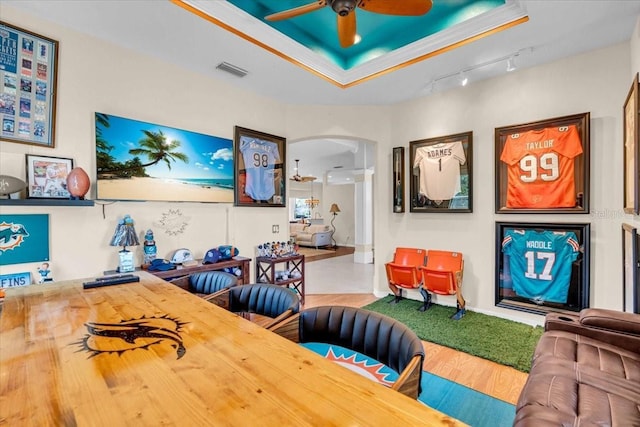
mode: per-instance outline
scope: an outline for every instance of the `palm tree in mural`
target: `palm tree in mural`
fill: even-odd
[[[130,149],[128,153],[136,157],[131,161],[128,161],[123,164],[118,164],[119,167],[112,170],[104,170],[100,173],[116,172],[122,176],[131,176],[128,172],[134,170],[138,170],[133,176],[146,176],[142,171],[145,168],[156,164],[162,161],[165,162],[169,170],[171,170],[171,163],[179,160],[188,163],[189,160],[187,155],[176,150],[181,146],[181,142],[176,139],[167,144],[166,137],[160,129],[156,132],[143,130],[145,137],[138,142],[139,148]],[[149,163],[141,163],[139,156],[145,157],[149,159]]]
[[[129,149],[129,153],[135,156],[141,156],[149,158],[150,162],[140,165],[139,167],[146,167],[154,165],[163,160],[170,171],[171,163],[180,160],[188,164],[188,156],[182,152],[174,151],[181,146],[181,142],[176,139],[167,144],[166,137],[160,129],[156,132],[142,130],[146,137],[139,141],[140,148]]]

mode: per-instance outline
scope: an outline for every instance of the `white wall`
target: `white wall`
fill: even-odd
[[[376,259],[375,288],[380,295],[387,292],[383,263],[390,259],[395,246],[410,245],[463,251],[466,261],[464,288],[469,307],[527,321],[540,321],[540,317],[494,307],[494,221],[573,222],[592,222],[591,305],[619,309],[622,301],[620,223],[634,219],[622,213],[622,105],[630,83],[631,67],[639,68],[637,32],[634,41],[538,67],[515,72],[501,78],[472,84],[467,87],[392,106],[289,106],[235,89],[212,78],[184,70],[37,19],[3,5],[3,19],[61,41],[60,53],[57,148],[47,149],[0,141],[0,173],[24,177],[24,153],[70,157],[89,172],[94,171],[93,112],[99,111],[232,139],[234,124],[297,140],[326,137],[345,137],[372,142],[375,147],[374,206]],[[160,256],[184,245],[200,255],[211,246],[226,243],[238,245],[242,254],[253,257],[253,247],[262,242],[287,237],[288,212],[286,208],[237,208],[227,204],[117,202],[103,207],[1,207],[1,213],[49,213],[51,217],[51,257],[55,280],[96,275],[117,265],[116,249],[107,246],[118,218],[127,212],[134,217],[139,232],[156,224],[169,209],[178,210],[189,220],[185,233],[174,237],[156,231]],[[494,127],[591,111],[591,215],[494,215]],[[474,134],[474,212],[470,214],[392,214],[391,148],[419,139],[472,130]],[[36,270],[37,263],[0,267],[0,274]],[[273,236],[270,225],[280,224],[280,235]],[[454,304],[449,297],[441,302]],[[136,257],[141,261],[141,248]]]

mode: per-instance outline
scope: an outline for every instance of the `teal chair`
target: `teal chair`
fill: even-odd
[[[205,271],[192,274],[171,280],[170,282],[182,288],[207,300],[215,303],[226,308],[228,305],[228,298],[218,298],[228,289],[237,285],[238,280],[235,275],[222,271]]]

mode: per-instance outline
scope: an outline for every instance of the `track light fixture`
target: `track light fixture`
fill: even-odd
[[[509,72],[516,70],[517,68],[515,61],[516,58],[524,54],[529,54],[533,52],[533,47],[527,47],[505,56],[501,57],[468,67],[456,72],[432,78],[430,82],[427,85],[427,89],[428,93],[433,93],[435,85],[438,81],[456,77],[458,82],[462,86],[466,86],[468,83],[468,73],[481,68],[497,64],[507,60],[507,66],[506,71]]]
[[[468,84],[468,77],[467,77],[465,72],[461,70],[459,78],[460,84],[460,85],[464,87],[465,86]]]

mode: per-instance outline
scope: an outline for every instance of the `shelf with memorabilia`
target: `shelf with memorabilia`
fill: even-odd
[[[299,294],[302,304],[304,304],[305,292],[305,256],[297,254],[279,257],[256,257],[256,283],[268,283],[288,287]],[[277,270],[278,267],[283,264],[284,270]]]
[[[94,206],[94,201],[92,200],[54,199],[34,198],[30,199],[0,199],[0,205],[3,206]]]

